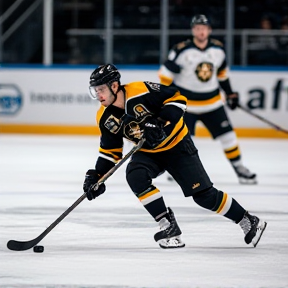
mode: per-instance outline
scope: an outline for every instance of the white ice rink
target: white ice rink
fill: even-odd
[[[104,195],[91,202],[85,200],[39,243],[45,246],[44,253],[34,253],[32,249],[21,252],[10,251],[5,247],[8,240],[31,240],[40,234],[82,195],[82,184],[86,170],[93,167],[98,154],[99,139],[95,137],[73,136],[22,136],[1,134],[0,142],[0,288],[24,287],[29,288],[75,287],[116,288],[193,288],[228,287],[249,288],[288,287],[288,140],[248,139],[239,138],[245,165],[258,174],[259,184],[254,186],[240,185],[221,150],[220,144],[207,138],[194,139],[202,161],[216,188],[226,191],[247,209],[266,220],[269,224],[257,248],[246,245],[243,239],[244,235],[240,227],[221,216],[216,215],[199,207],[189,198],[185,198],[177,185],[166,182],[166,176],[162,175],[154,182],[164,195],[167,206],[172,206],[183,233],[183,239],[186,243],[186,248],[173,250],[161,250],[153,239],[154,233],[158,231],[158,226],[129,189],[125,179],[125,165],[106,182],[107,189]]]

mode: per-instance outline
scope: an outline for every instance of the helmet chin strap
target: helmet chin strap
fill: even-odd
[[[111,85],[108,85],[109,88],[111,92],[114,97],[114,101],[109,105],[112,105],[117,99],[117,95],[120,90],[122,90],[120,83],[121,82],[118,82],[119,86],[118,84],[118,88],[115,94],[111,87]]]

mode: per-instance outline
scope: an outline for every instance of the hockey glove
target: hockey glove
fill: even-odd
[[[164,141],[164,140],[167,136],[164,130],[163,130],[165,122],[160,120],[153,117],[148,117],[143,125],[144,133],[144,137],[148,146],[153,149],[154,148]]]
[[[90,201],[94,199],[104,193],[106,189],[106,187],[104,183],[98,185],[97,181],[101,178],[100,176],[95,169],[91,169],[86,172],[83,188],[84,191],[87,195],[88,200]]]
[[[228,95],[227,96],[226,98],[228,107],[232,110],[236,109],[239,103],[239,94],[236,92],[233,93]]]

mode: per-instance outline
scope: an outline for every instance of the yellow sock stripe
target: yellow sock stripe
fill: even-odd
[[[145,205],[146,205],[152,202],[157,199],[162,197],[160,193],[159,192],[161,191],[157,188],[155,188],[155,189],[138,198],[144,206]]]
[[[235,151],[237,148],[238,150],[238,145],[236,145],[229,148],[227,148],[223,151],[225,151],[225,153],[229,153]]]
[[[240,156],[240,151],[238,147],[237,148],[235,151],[228,152],[230,151],[225,150],[226,157],[229,159],[232,159],[237,157]]]
[[[223,197],[220,205],[216,212],[216,213],[220,213],[224,206],[226,202],[227,198],[227,194],[225,193],[223,193]]]
[[[232,204],[233,197],[232,199],[227,193],[223,193],[223,198],[221,203],[217,211],[215,212],[221,215],[225,215],[229,210]]]

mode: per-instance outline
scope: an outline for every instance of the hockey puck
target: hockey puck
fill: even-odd
[[[44,246],[34,246],[33,249],[34,252],[37,253],[43,253],[44,251]]]

